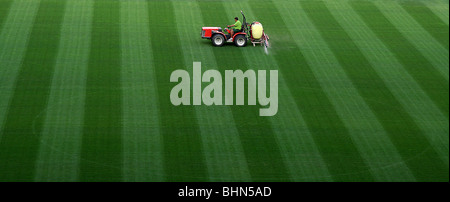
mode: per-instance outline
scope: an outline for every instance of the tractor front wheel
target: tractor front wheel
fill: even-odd
[[[225,43],[225,39],[223,35],[219,34],[215,34],[212,38],[211,41],[212,39],[212,44],[215,46],[219,47],[224,45]]]

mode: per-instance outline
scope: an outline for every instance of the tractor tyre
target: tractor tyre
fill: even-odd
[[[238,47],[245,47],[247,44],[247,38],[243,35],[239,35],[237,36],[236,36],[234,40],[234,44]]]
[[[216,34],[212,37],[211,41],[212,39],[212,44],[217,47],[220,47],[224,45],[226,41],[224,36],[220,34]]]

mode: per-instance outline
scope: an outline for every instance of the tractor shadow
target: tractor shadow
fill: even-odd
[[[223,46],[218,47],[213,45],[211,41],[212,40],[205,40],[207,39],[201,41],[202,46],[209,46],[213,48],[226,48],[230,47],[239,48],[237,47],[236,47],[234,43],[230,42],[226,42]],[[250,45],[249,43],[247,46]]]

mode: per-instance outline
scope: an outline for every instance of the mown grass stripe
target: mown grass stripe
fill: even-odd
[[[448,118],[449,113],[449,89],[448,80],[442,76],[442,74],[434,68],[432,64],[424,57],[418,49],[406,39],[381,11],[371,2],[352,2],[350,3],[365,22],[372,30],[387,46],[396,56],[410,74],[433,101]],[[446,56],[442,56],[438,59],[448,61],[448,50]],[[389,30],[389,34],[385,33]],[[448,69],[448,64],[446,68]]]
[[[417,125],[392,94],[367,60],[345,31],[339,24],[323,2],[316,1],[312,2],[301,2],[302,6],[311,20],[320,32],[322,36],[336,56],[340,63],[344,68],[361,95],[369,105],[382,124],[401,155],[414,174],[417,180],[422,181],[444,181],[448,180],[448,169],[441,161],[437,153],[424,136]],[[385,102],[389,103],[390,107],[386,107]]]
[[[153,63],[152,53],[149,34],[149,30],[148,6],[146,1],[121,1],[121,19],[122,73],[122,95],[123,115],[122,119],[123,125],[123,171],[124,181],[164,181],[164,169],[163,165],[164,159],[161,133],[159,127],[160,125],[158,113],[158,97],[155,72],[156,64]]]
[[[232,106],[231,109],[245,154],[251,177],[253,181],[290,181],[291,179],[284,163],[274,135],[274,131],[269,122],[270,117],[259,117],[259,106]],[[214,55],[220,70],[224,75],[225,70],[233,70],[240,69],[245,72],[249,67],[242,54],[243,50],[231,45],[213,49]],[[204,22],[211,25],[219,25],[232,24],[234,16],[228,16],[225,12],[225,5],[221,2],[198,1]],[[236,11],[237,16],[240,11]]]
[[[398,30],[380,10],[371,2],[361,2],[359,3],[350,3],[353,7],[367,24],[389,48],[393,52],[409,73],[416,81],[445,115],[448,117],[449,113],[449,89],[448,80],[437,70],[433,66],[423,55],[420,51],[415,48]],[[448,72],[448,50],[446,55],[441,55],[438,60],[447,62],[446,68]],[[389,35],[386,35],[385,30],[389,30]],[[436,51],[440,49],[435,49],[432,51]],[[398,43],[393,43],[394,40]],[[443,51],[437,51],[440,53]]]
[[[423,3],[440,19],[448,26],[449,24],[449,2],[429,1],[425,1],[421,3]]]
[[[79,177],[81,181],[122,181],[122,119],[121,66],[120,31],[120,1],[116,0],[107,1],[105,0],[96,0],[94,3],[91,38],[91,51],[89,56],[86,86],[85,107],[84,118]]]
[[[312,136],[308,129],[307,125],[295,103],[296,102],[284,78],[284,75],[279,72],[279,82],[278,86],[279,94],[279,110],[277,114],[269,119],[284,162],[293,181],[331,181],[332,178]],[[261,70],[278,70],[280,69],[274,56],[269,48],[269,55],[265,55],[263,47],[259,45],[255,47],[249,44],[250,47],[245,48],[242,52],[247,63],[252,67],[256,67]],[[254,15],[248,2],[242,1],[235,1],[226,7],[228,16],[233,16],[236,11],[243,10],[250,23],[255,20],[259,20],[258,16]],[[272,30],[266,28],[267,34],[276,38],[274,40],[275,42],[278,36],[272,35]],[[281,3],[285,5],[286,1]],[[265,25],[265,21],[261,22]]]
[[[1,32],[4,22],[6,19],[9,13],[9,10],[13,1],[14,0],[2,0],[4,1],[0,1],[0,30]]]
[[[4,24],[4,28],[0,33],[0,63],[2,66],[8,68],[0,68],[0,131],[2,131],[7,113],[9,109],[9,105],[14,92],[17,77],[24,57],[27,49],[28,41],[33,25],[36,14],[39,7],[39,1],[34,1],[20,0],[14,2],[11,6],[11,10]],[[3,133],[0,132],[0,141],[1,141]]]
[[[66,1],[54,0],[43,0],[40,4],[39,8],[30,37],[26,53],[18,76],[15,90],[8,110],[0,144],[0,181],[32,181],[34,177],[35,166],[42,127],[42,119],[40,115],[45,112],[48,95],[50,88],[59,41],[61,24],[63,16]]]
[[[389,3],[380,3],[378,0],[373,2],[366,2],[366,4],[361,4],[360,9],[366,5],[372,6],[376,6],[378,9],[365,14],[367,19],[367,15],[375,15],[382,19],[374,19],[375,21],[382,20],[377,26],[377,32],[383,32],[378,34],[382,34],[386,35],[391,46],[396,45],[396,49],[406,49],[411,57],[405,60],[410,62],[410,65],[416,61],[414,57],[418,57],[418,66],[423,67],[428,70],[429,67],[431,71],[436,71],[436,73],[426,74],[435,77],[432,75],[440,73],[442,75],[437,77],[439,81],[443,79],[448,83],[449,79],[449,51],[446,49],[437,41],[418,23],[405,11],[397,1],[393,1]],[[375,13],[383,13],[382,17]],[[400,45],[406,43],[408,46]],[[431,69],[433,66],[435,70]],[[391,34],[385,34],[393,32]]]
[[[370,29],[360,18],[358,14],[347,4],[339,3],[331,0],[326,2],[336,19],[347,32],[354,42],[358,46],[369,61],[375,69],[386,85],[397,99],[418,125],[427,137],[431,144],[444,160],[444,163],[448,164],[449,144],[448,146],[449,136],[449,126],[448,119],[437,107],[404,68],[401,64],[384,44]]]
[[[438,41],[448,50],[449,48],[449,26],[447,25],[437,16],[424,4],[420,2],[415,1],[413,2],[402,2],[401,4],[404,9],[426,30]]]
[[[291,25],[288,29],[292,35],[296,34],[298,37],[294,38],[294,41],[305,56],[306,60],[311,67],[313,72],[331,101],[346,127],[349,129],[349,133],[361,155],[370,167],[368,168],[373,175],[376,181],[415,181],[415,178],[396,150],[390,139],[379,122],[350,79],[320,34],[303,10],[298,2],[289,1],[276,5],[280,13],[284,13],[283,18],[286,23]],[[348,11],[337,10],[336,12],[345,13]],[[343,16],[342,19],[347,19],[352,17],[347,16]],[[341,2],[336,3],[341,5]],[[300,17],[301,21],[297,20]]]
[[[271,49],[276,59],[281,72],[290,89],[295,99],[296,104],[307,124],[310,132],[313,134],[314,140],[323,158],[334,181],[373,181],[374,177],[368,170],[368,166],[355,146],[347,128],[337,113],[329,98],[327,97],[318,80],[311,69],[315,67],[309,66],[303,54],[297,46],[291,42],[295,41],[290,33],[286,33],[288,26],[275,8],[274,2],[270,1],[250,1],[253,13],[255,13],[264,24],[266,30],[270,30],[271,37],[273,48]]]
[[[36,168],[35,181],[77,181],[78,177],[79,159],[81,144],[85,94],[85,89],[88,57],[90,48],[90,41],[92,14],[92,0],[79,0],[77,1],[68,1],[64,18],[61,30],[61,35],[57,58],[50,92],[39,150],[38,158]]]
[[[196,115],[199,122],[200,134],[201,134],[209,177],[210,181],[229,181],[233,182],[242,181],[251,181],[246,159],[232,113],[228,106],[202,106],[195,106]],[[213,48],[208,41],[201,39],[198,32],[193,31],[193,29],[200,30],[202,26],[206,26],[202,19],[201,12],[199,7],[196,1],[183,2],[177,1],[173,1],[180,41],[184,41],[180,45],[183,51],[184,58],[186,64],[191,64],[195,61],[202,62],[202,71],[218,68],[213,52]],[[192,65],[186,67],[188,72],[192,72]],[[202,85],[203,89],[206,85]]]
[[[170,93],[175,84],[169,81],[171,73],[178,69],[183,69],[192,65],[183,63],[185,61],[181,47],[177,29],[175,16],[172,2],[162,1],[152,1],[148,3],[149,15],[149,25],[154,64],[157,64],[156,69],[156,78],[158,92],[159,114],[163,138],[164,158],[164,168],[167,181],[208,181],[208,175],[199,127],[195,112],[192,106],[173,106],[170,100]]]

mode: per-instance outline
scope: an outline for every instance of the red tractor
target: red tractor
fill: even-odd
[[[213,45],[216,46],[222,46],[227,42],[233,42],[236,46],[241,47],[243,47],[247,45],[247,34],[242,30],[247,26],[242,25],[243,29],[236,33],[232,36],[231,35],[227,27],[225,30],[225,32],[223,32],[222,28],[218,27],[203,27],[202,30],[202,38],[211,40]]]
[[[232,42],[238,47],[243,47],[247,45],[249,39],[254,45],[258,43],[264,44],[267,49],[268,45],[268,36],[264,34],[262,27],[259,22],[252,23],[252,25],[247,24],[245,16],[243,12],[241,11],[243,18],[243,22],[241,31],[235,33],[232,37],[228,28],[223,29],[219,27],[202,27],[202,38],[211,40],[214,46],[223,46],[227,42]],[[254,35],[252,29],[255,24],[259,25],[259,33]]]
[[[243,17],[242,29],[238,32],[234,33],[232,37],[228,28],[225,28],[225,30],[221,30],[223,29],[219,27],[203,27],[202,30],[202,38],[211,40],[213,45],[216,46],[222,46],[227,42],[233,42],[236,46],[241,47],[243,47],[247,45],[247,39],[248,41],[247,32],[247,25],[245,16],[241,10],[241,13]]]

